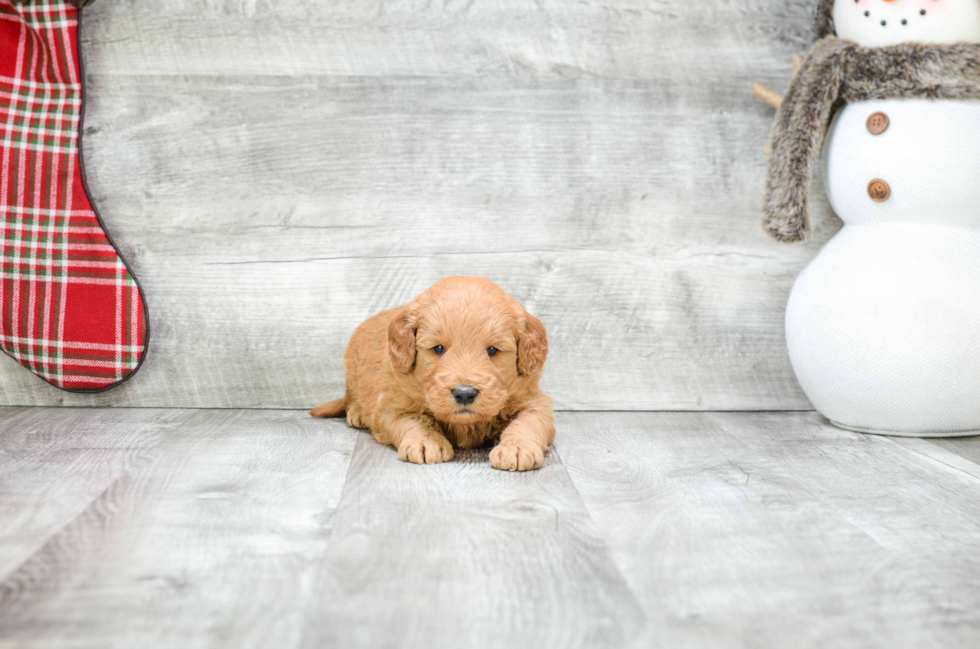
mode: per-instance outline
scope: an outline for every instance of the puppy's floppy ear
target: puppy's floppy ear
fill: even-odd
[[[518,334],[517,339],[518,344],[517,357],[518,373],[524,376],[532,376],[542,373],[548,353],[548,342],[546,330],[541,320],[530,314],[525,312],[526,322],[524,330]]]
[[[404,374],[409,374],[415,365],[416,357],[416,333],[414,324],[410,317],[410,310],[406,308],[393,319],[389,326],[388,333],[388,351],[391,364],[395,371]]]

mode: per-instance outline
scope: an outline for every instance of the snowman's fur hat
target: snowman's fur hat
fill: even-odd
[[[866,48],[834,36],[831,0],[821,0],[817,13],[816,27],[819,38],[806,57],[778,111],[773,129],[763,216],[763,228],[777,240],[791,242],[809,239],[811,233],[809,202],[812,172],[834,113],[846,103],[882,99],[909,98],[980,100],[980,44],[931,45],[906,43],[888,47]]]

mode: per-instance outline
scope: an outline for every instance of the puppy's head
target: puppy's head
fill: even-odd
[[[415,299],[404,314],[393,321],[389,328],[389,357],[393,371],[418,381],[427,407],[438,420],[455,424],[474,424],[493,420],[519,391],[527,389],[542,373],[548,352],[547,336],[543,324],[494,283],[486,279],[455,277],[442,280]]]

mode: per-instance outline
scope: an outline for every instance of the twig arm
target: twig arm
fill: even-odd
[[[776,109],[780,108],[783,102],[783,95],[760,83],[756,83],[753,87],[753,93],[757,97]],[[792,59],[793,74],[794,78],[798,74],[804,62],[804,58],[800,55],[795,55]]]
[[[783,96],[762,83],[755,83],[753,87],[753,92],[755,96],[776,109],[780,108],[783,102]]]

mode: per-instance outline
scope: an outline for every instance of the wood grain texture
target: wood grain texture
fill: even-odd
[[[754,80],[782,90],[791,75],[791,55],[808,46],[810,1],[746,0],[701,3],[637,0],[562,2],[543,0],[412,1],[134,0],[96,3],[85,11],[83,45],[89,82],[85,153],[92,190],[108,225],[147,290],[153,331],[149,360],[134,380],[105,395],[66,395],[44,384],[7,359],[0,359],[0,404],[304,408],[337,396],[343,389],[342,353],[353,327],[377,311],[399,305],[447,274],[485,274],[509,290],[547,324],[553,347],[544,385],[560,409],[809,409],[791,371],[783,339],[783,307],[795,276],[837,227],[824,200],[815,201],[816,241],[803,247],[769,242],[757,224],[772,111],[750,94]]]
[[[611,560],[600,535],[555,452],[549,453],[541,470],[518,475],[491,469],[487,449],[458,452],[453,462],[430,467],[398,462],[396,450],[379,445],[366,433],[361,435],[335,521],[334,534],[316,579],[314,604],[309,607],[303,647],[428,647],[432,649],[482,647],[622,647],[640,631],[644,617]]]
[[[0,542],[0,582],[6,578],[44,546],[46,542],[96,501],[124,474],[141,466],[166,432],[178,425],[190,415],[189,411],[116,409],[111,410],[19,408],[0,410]]]
[[[69,523],[51,528],[48,541],[0,583],[0,646],[199,647],[249,646],[618,647],[641,631],[642,615],[555,453],[540,471],[517,475],[491,469],[486,449],[461,453],[454,462],[434,468],[400,463],[395,451],[337,421],[313,420],[303,413],[268,411],[183,411],[183,420],[173,426],[138,466],[131,466]],[[58,409],[10,422],[28,431],[42,420],[69,445],[83,440],[74,429],[80,411]],[[59,509],[58,499],[41,501],[38,510]],[[160,417],[151,411],[131,410],[152,422]],[[0,475],[11,460],[0,455]],[[0,441],[21,434],[0,432]]]
[[[834,428],[814,414],[659,413],[611,415],[565,413],[559,416],[557,447],[617,563],[647,613],[648,625],[636,646],[785,647],[976,647],[980,639],[980,564],[975,557],[980,538],[980,474],[886,438],[850,433]]]
[[[295,412],[245,411],[198,411],[167,433],[142,465],[131,467],[0,584],[0,646],[88,646],[111,647],[160,646],[189,647],[296,646],[305,602],[311,594],[313,568],[324,549],[357,434],[338,422],[328,426]],[[60,432],[70,441],[77,439],[67,417]]]
[[[0,647],[379,647],[753,647],[761,649],[793,647],[943,647],[970,649],[980,644],[980,575],[980,465],[935,443],[858,435],[833,428],[811,413],[559,413],[557,444],[541,470],[522,475],[491,470],[486,449],[463,452],[452,463],[422,467],[398,462],[396,452],[336,420],[312,420],[302,412],[0,409]]]
[[[791,68],[791,62],[759,55],[772,44],[804,50],[812,40],[813,3],[808,0],[740,0],[724,3],[686,3],[675,0],[583,0],[572,3],[555,0],[338,0],[328,3],[298,0],[162,0],[154,5],[126,0],[104,7],[86,9],[86,42],[100,43],[106,71],[115,74],[202,76],[231,75],[270,76],[311,74],[335,76],[410,77],[544,76],[562,78],[590,76],[614,79],[685,79],[696,69],[705,81],[732,82],[728,73],[752,58],[765,73]],[[784,76],[759,79],[779,90],[788,83]],[[727,52],[728,58],[711,57],[718,49]]]

